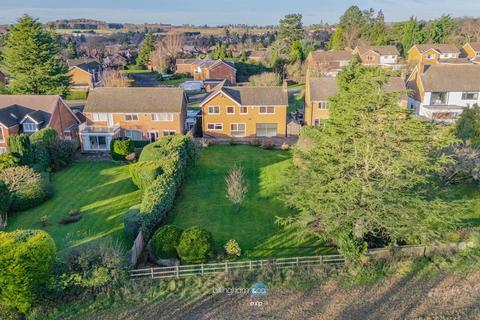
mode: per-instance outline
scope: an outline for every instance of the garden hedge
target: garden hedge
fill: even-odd
[[[3,180],[7,186],[11,194],[11,201],[10,211],[22,211],[37,206],[49,198],[52,194],[51,186],[49,181],[49,177],[47,173],[39,173],[26,166],[22,166],[18,167],[12,167],[0,171],[0,180]]]
[[[140,189],[145,189],[152,184],[155,179],[163,172],[162,167],[160,162],[156,161],[146,161],[142,162],[138,162],[130,165],[129,169],[132,179],[133,183]]]
[[[178,255],[187,262],[204,262],[211,253],[212,251],[212,238],[211,233],[199,227],[191,227],[183,231],[181,235],[179,244],[177,248]]]
[[[179,244],[180,238],[183,230],[173,225],[165,225],[157,230],[150,241],[150,247],[152,251],[156,258],[161,259],[169,259],[177,257],[177,251],[176,249]]]
[[[30,165],[33,161],[33,154],[31,148],[30,139],[28,135],[24,134],[17,134],[9,136],[7,142],[9,151],[19,158],[21,162],[21,164],[26,165]]]
[[[142,222],[142,215],[140,214],[140,210],[139,206],[132,206],[127,212],[124,216],[123,221],[124,219],[124,230],[128,238],[132,241],[136,238],[139,232]]]
[[[48,233],[40,230],[17,230],[12,232],[0,232],[0,304],[10,308],[15,308],[24,313],[28,312],[49,281],[52,274],[54,262],[56,258],[56,249],[54,241]]]
[[[110,146],[111,154],[113,160],[121,161],[126,159],[126,158],[129,154],[134,153],[135,149],[133,142],[130,138],[115,138],[117,139],[112,139]]]

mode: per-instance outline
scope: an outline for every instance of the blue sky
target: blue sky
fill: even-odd
[[[89,18],[103,20],[110,22],[130,22],[134,23],[155,22],[178,24],[216,25],[234,23],[258,24],[259,25],[276,24],[281,17],[288,13],[302,13],[306,24],[316,23],[322,20],[331,23],[337,22],[339,17],[350,5],[355,4],[364,9],[368,8],[383,9],[387,21],[397,21],[406,19],[412,15],[425,19],[447,14],[455,16],[463,16],[480,15],[480,1],[476,0],[369,0],[357,1],[335,0],[74,0],[0,0],[0,24],[13,22],[26,12],[44,22],[64,18]]]

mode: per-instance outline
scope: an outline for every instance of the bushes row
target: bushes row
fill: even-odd
[[[128,218],[124,221],[126,233],[132,235],[132,224],[137,223],[132,221],[141,221],[141,229],[144,235],[145,239],[149,239],[153,232],[164,220],[168,211],[172,208],[176,193],[184,176],[187,165],[188,159],[191,155],[190,150],[191,146],[191,142],[189,138],[184,136],[168,136],[162,138],[156,142],[148,145],[144,148],[140,156],[138,163],[131,165],[130,170],[133,182],[140,188],[145,190],[140,207],[140,211],[136,213],[133,211],[129,213]]]

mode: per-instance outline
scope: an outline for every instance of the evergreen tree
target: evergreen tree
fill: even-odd
[[[461,114],[455,125],[455,133],[457,138],[460,139],[465,143],[477,148],[480,147],[480,108],[478,105],[474,105],[474,107],[470,109],[465,109]]]
[[[78,53],[76,47],[72,41],[70,40],[67,44],[67,58],[70,59],[74,59],[78,58]]]
[[[303,45],[302,45],[301,41],[297,40],[293,42],[290,51],[290,62],[293,63],[298,62],[302,62],[304,61],[306,57],[304,51]]]
[[[60,57],[60,49],[56,37],[51,33],[47,31],[43,28],[42,24],[28,16],[24,16],[18,20],[18,22],[11,27],[6,38],[4,54],[4,63],[11,80],[9,84],[9,91],[13,93],[22,94],[54,94],[65,95],[69,92],[70,80],[66,74],[68,69],[65,63]]]
[[[281,50],[287,53],[295,41],[301,41],[305,37],[302,20],[302,14],[287,14],[284,18],[280,20],[279,35],[279,41]]]
[[[415,44],[419,44],[424,43],[426,35],[424,28],[424,25],[415,18],[411,17],[408,21],[403,24],[401,28],[401,33],[399,41],[403,54],[406,54]]]
[[[240,61],[245,63],[246,61],[247,63],[247,57],[246,52],[247,51],[243,50],[240,58]]]
[[[440,135],[434,133],[433,125],[411,117],[398,104],[401,93],[387,93],[382,89],[389,78],[382,69],[364,67],[357,62],[353,62],[338,75],[339,93],[329,100],[330,119],[319,128],[308,128],[302,133],[300,142],[295,152],[295,162],[299,166],[291,171],[285,195],[287,203],[299,210],[299,215],[293,218],[302,229],[323,238],[332,239],[337,243],[340,252],[351,261],[357,260],[365,249],[365,244],[397,244],[402,242],[427,241],[437,238],[456,223],[456,213],[451,204],[435,197],[431,190],[430,179],[437,168],[435,159],[431,155],[432,146],[441,144]]]
[[[329,47],[332,50],[341,50],[345,49],[345,47],[343,37],[343,28],[341,27],[337,27],[334,34],[333,35],[330,40]]]
[[[443,15],[441,18],[431,21],[428,27],[428,34],[430,39],[435,43],[447,43],[450,38],[455,34],[459,26],[457,22],[452,18],[448,15]]]
[[[144,67],[149,63],[150,59],[150,55],[155,49],[155,42],[153,36],[153,34],[150,30],[147,34],[140,47],[136,61],[137,66],[142,66]]]

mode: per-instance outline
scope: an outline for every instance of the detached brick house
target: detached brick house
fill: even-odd
[[[400,54],[398,50],[395,46],[387,45],[383,46],[358,46],[354,49],[352,53],[359,56],[361,63],[365,65],[373,65],[396,70],[399,69],[399,60]]]
[[[201,104],[202,116],[202,127],[204,137],[223,138],[229,137],[240,138],[269,137],[285,137],[287,134],[287,119],[288,95],[286,87],[279,86],[271,87],[251,87],[247,86],[235,87],[229,87],[221,83],[207,96]]]
[[[72,86],[72,90],[80,90],[87,91],[94,88],[100,84],[101,78],[101,72],[102,68],[100,63],[96,60],[92,59],[88,60],[83,60],[69,60],[67,61],[69,68],[69,70],[67,74],[70,78]]]
[[[460,54],[460,50],[456,46],[452,44],[418,44],[420,45],[415,45],[408,51],[408,55],[407,60],[409,65],[412,66],[419,64],[435,64],[442,60],[444,61],[448,59],[455,59],[459,58]]]
[[[90,91],[84,110],[86,121],[80,128],[80,135],[83,151],[110,151],[110,143],[113,138],[120,137],[128,137],[134,140],[156,141],[159,137],[168,135],[181,134],[185,133],[186,113],[186,97],[182,88],[140,88],[130,87],[126,88],[118,87],[101,87]]]
[[[216,60],[208,58],[204,59],[178,59],[176,62],[176,73],[190,73],[194,78],[194,80],[198,80],[214,82],[218,84],[225,79],[229,84],[234,85],[236,84],[236,75],[237,71],[233,63],[226,62],[221,60]]]
[[[78,126],[80,122],[69,107],[65,103],[60,96],[50,95],[0,95],[0,154],[6,151],[8,137],[12,135],[22,133],[31,134],[41,129],[48,127],[55,129],[61,138],[69,140],[74,139],[78,137]]]

